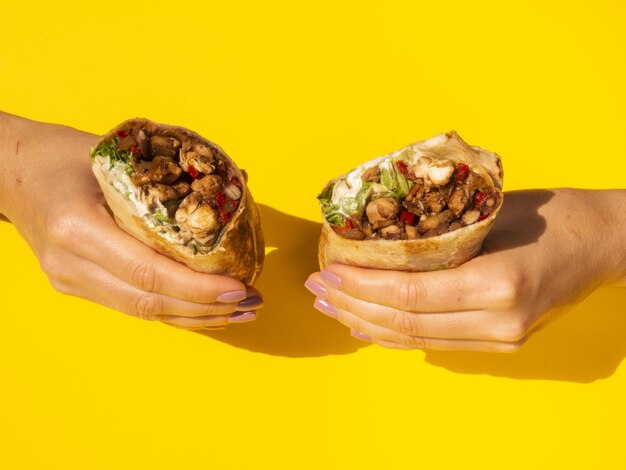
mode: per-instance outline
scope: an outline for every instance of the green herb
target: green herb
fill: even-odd
[[[118,162],[124,163],[132,169],[131,163],[132,161],[132,153],[129,151],[121,151],[116,148],[119,140],[115,135],[110,142],[105,142],[91,151],[90,155],[92,160],[99,156],[104,157],[109,157],[111,164]]]
[[[152,217],[159,222],[163,223],[174,224],[174,222],[168,215],[161,212],[157,212],[153,214],[152,213]]]

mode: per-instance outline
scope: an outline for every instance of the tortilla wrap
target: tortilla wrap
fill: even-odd
[[[322,269],[333,263],[337,263],[379,269],[409,271],[429,271],[456,267],[476,256],[481,250],[483,241],[491,227],[501,207],[503,199],[502,188],[503,173],[500,158],[494,153],[467,144],[454,132],[449,132],[407,146],[397,151],[370,161],[343,175],[329,182],[326,189],[342,179],[347,179],[352,172],[361,172],[387,160],[394,161],[408,152],[416,159],[426,156],[434,161],[445,160],[466,165],[483,179],[488,188],[497,196],[497,202],[491,213],[482,220],[440,235],[427,238],[390,240],[386,239],[370,239],[356,240],[345,238],[336,233],[323,211],[322,215],[323,223],[319,246],[319,262]]]
[[[159,252],[190,267],[198,272],[224,274],[238,279],[247,285],[254,284],[261,272],[264,259],[264,242],[259,213],[248,187],[245,175],[220,147],[186,128],[156,123],[145,119],[137,118],[123,122],[102,137],[92,152],[93,170],[118,225],[125,231]],[[126,180],[118,164],[94,154],[101,145],[119,140],[114,136],[135,132],[138,128],[145,129],[147,134],[171,137],[185,143],[202,144],[210,148],[214,157],[228,166],[229,175],[241,190],[238,208],[228,215],[229,219],[206,247],[200,244],[189,246],[177,239],[176,223],[163,223],[155,218],[139,200],[141,187],[134,193],[133,183]],[[132,174],[132,170],[126,169],[126,173]]]

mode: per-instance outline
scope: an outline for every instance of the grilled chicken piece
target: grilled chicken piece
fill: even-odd
[[[425,194],[424,200],[426,204],[430,211],[434,213],[438,213],[442,211],[445,206],[446,202],[444,197],[439,190],[434,190],[429,192]]]
[[[211,174],[197,179],[192,182],[191,186],[192,190],[199,193],[206,199],[211,199],[215,197],[215,195],[223,190],[224,186],[223,178],[216,174]]]
[[[217,211],[202,201],[202,196],[198,193],[194,192],[185,198],[181,203],[175,215],[175,219],[178,224],[182,232],[187,232],[200,243],[207,243],[214,238],[216,232],[220,229],[221,225],[219,221]]]
[[[150,147],[147,135],[145,131],[141,128],[133,129],[132,136],[137,143],[137,146],[143,159],[146,160],[152,160],[152,155],[150,151]]]
[[[383,197],[371,200],[366,208],[366,214],[369,221],[372,225],[374,229],[378,229],[392,225],[395,221],[400,208],[399,204],[395,199],[387,197]]]
[[[153,155],[158,155],[170,157],[175,157],[177,154],[181,146],[181,143],[178,139],[171,137],[156,135],[150,137],[150,143]]]
[[[463,187],[457,187],[453,192],[448,202],[448,206],[455,216],[457,217],[461,216],[467,205],[469,201],[469,198],[466,191]]]
[[[209,174],[213,173],[215,169],[215,158],[211,149],[207,145],[196,143],[186,143],[182,147],[180,154],[180,164],[183,170],[188,172],[190,166],[194,168],[200,173]]]
[[[140,186],[151,183],[157,183],[172,184],[178,179],[182,172],[181,168],[170,157],[157,156],[151,161],[142,161],[140,160],[133,164],[135,173],[132,177],[132,181],[136,186]]]
[[[191,189],[188,183],[182,181],[172,186],[159,183],[153,184],[149,184],[142,186],[140,193],[140,199],[145,202],[147,206],[151,209],[156,205],[157,201],[161,202],[163,204],[169,201],[177,200],[187,195]]]

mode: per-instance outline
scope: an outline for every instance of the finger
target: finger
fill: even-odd
[[[372,342],[387,348],[394,349],[398,349],[407,350],[414,349],[412,347],[398,343],[390,341],[382,340],[373,338],[355,329],[351,329],[350,334],[354,337],[364,342]]]
[[[91,210],[88,215],[83,215],[79,218],[60,223],[54,234],[59,245],[104,268],[116,277],[143,291],[157,293],[183,300],[200,303],[209,303],[217,301],[236,302],[245,299],[245,287],[240,281],[223,275],[199,273],[184,265],[158,253],[154,250],[121,230],[102,206],[96,206],[96,210]]]
[[[330,265],[325,270],[310,277],[315,282],[322,282],[325,287],[339,289],[353,297],[406,311],[425,312],[439,312],[493,308],[503,308],[513,303],[515,293],[512,288],[515,284],[511,279],[512,273],[503,273],[494,268],[487,269],[486,263],[482,260],[475,259],[457,268],[432,272],[414,273],[371,269],[342,265]]]
[[[325,314],[334,307],[349,312],[366,321],[406,335],[437,338],[503,341],[507,342],[516,341],[524,337],[529,329],[531,321],[513,312],[474,310],[458,312],[426,313],[409,312],[354,298],[341,291],[329,288],[326,293],[328,302],[316,304],[318,309],[326,309]]]
[[[219,315],[199,317],[188,317],[164,315],[160,317],[160,321],[170,325],[192,330],[206,329],[225,326],[232,323],[242,323],[252,321],[256,319],[256,312],[237,312],[230,315]]]
[[[57,276],[56,288],[63,293],[87,299],[130,315],[149,320],[159,320],[161,316],[166,315],[189,317],[201,317],[211,315],[227,315],[236,312],[237,304],[219,302],[206,304],[187,301],[152,292],[143,291],[117,278],[106,270],[86,260],[73,256],[70,265],[64,269],[72,272],[64,276]]]
[[[399,349],[465,350],[470,351],[497,352],[515,352],[524,343],[524,339],[514,342],[505,342],[459,339],[431,338],[405,335],[365,321],[345,311],[338,309],[338,320],[352,330],[352,335],[363,341],[371,341],[387,347],[392,343]]]

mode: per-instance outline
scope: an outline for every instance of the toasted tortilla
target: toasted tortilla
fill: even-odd
[[[335,263],[379,269],[420,272],[451,268],[458,266],[479,254],[481,250],[483,241],[490,229],[502,205],[503,199],[502,189],[503,173],[501,162],[497,154],[467,144],[453,131],[445,134],[440,134],[429,139],[409,145],[395,152],[365,163],[356,168],[366,168],[382,161],[396,157],[408,149],[415,151],[420,156],[427,156],[433,159],[447,159],[457,163],[464,163],[481,176],[490,188],[499,193],[498,205],[488,217],[481,221],[435,237],[410,240],[353,240],[337,235],[322,213],[323,224],[319,244],[319,263],[322,269],[328,265]],[[347,176],[349,172],[328,183]]]
[[[224,274],[238,279],[247,285],[253,285],[261,273],[264,259],[264,239],[261,227],[259,212],[250,192],[244,174],[220,147],[186,128],[156,123],[145,119],[136,118],[121,123],[104,136],[96,145],[110,141],[118,131],[138,126],[147,127],[160,134],[179,138],[187,136],[210,147],[212,151],[233,166],[236,170],[236,175],[242,185],[242,194],[238,208],[232,215],[232,219],[226,223],[212,249],[207,253],[196,253],[184,244],[176,243],[159,233],[158,227],[151,227],[144,217],[136,208],[114,185],[113,178],[106,165],[102,165],[94,161],[93,170],[118,225],[128,233],[159,252],[190,267],[198,272]]]

